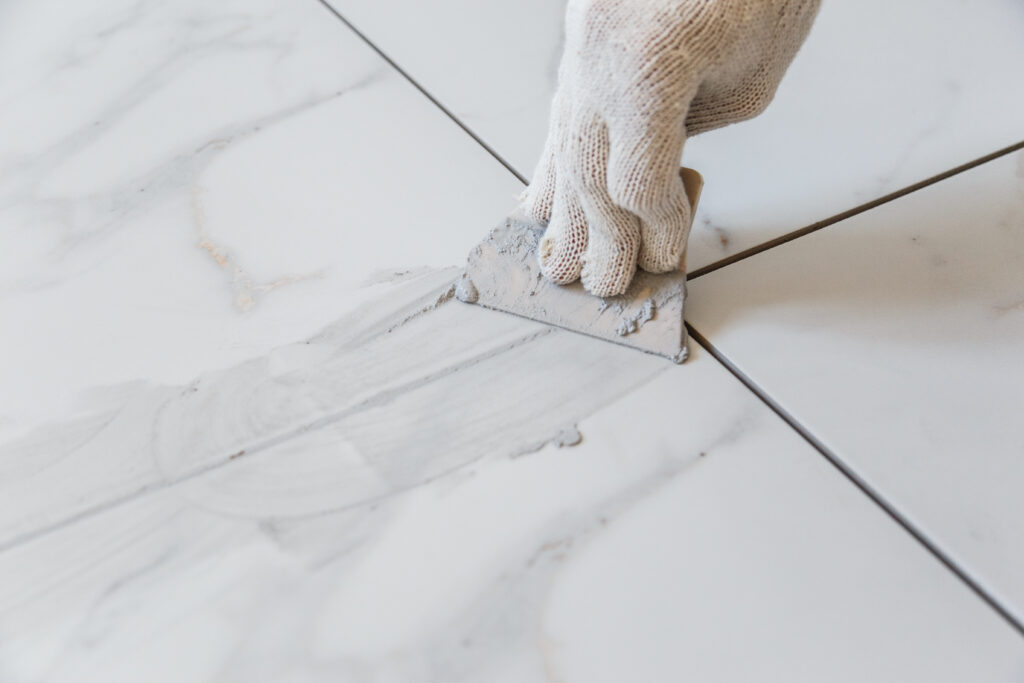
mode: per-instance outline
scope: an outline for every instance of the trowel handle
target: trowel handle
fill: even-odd
[[[703,178],[700,173],[695,170],[684,167],[680,167],[680,174],[691,209],[691,217],[695,215],[697,206],[704,183]]]

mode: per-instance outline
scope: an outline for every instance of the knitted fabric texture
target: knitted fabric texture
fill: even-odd
[[[537,252],[543,274],[561,285],[581,278],[586,289],[599,297],[624,293],[638,267],[657,274],[682,267],[692,213],[678,171],[686,137],[753,117],[763,111],[808,32],[820,0],[569,0],[566,16],[566,39],[544,152],[522,202],[526,213],[548,226]]]

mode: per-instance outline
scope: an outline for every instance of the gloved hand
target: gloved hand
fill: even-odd
[[[783,75],[808,32],[821,0],[569,0],[566,18],[566,41],[544,154],[522,199],[525,212],[548,226],[537,251],[543,274],[563,285],[581,278],[585,288],[599,297],[624,293],[638,267],[657,274],[681,268],[692,215],[678,171],[686,137],[758,115],[770,102]]]

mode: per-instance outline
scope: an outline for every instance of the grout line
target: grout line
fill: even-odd
[[[357,403],[301,423],[279,433],[268,435],[255,442],[246,445],[233,455],[201,465],[174,477],[150,482],[133,491],[122,494],[79,511],[69,516],[4,540],[0,540],[0,555],[16,547],[90,519],[115,508],[122,506],[157,492],[170,490],[203,476],[230,466],[238,457],[245,457],[247,461],[304,434],[328,427],[362,410],[391,401],[398,396],[493,358],[512,349],[529,343],[552,332],[555,328],[546,326],[538,331],[518,337],[508,342],[473,355],[453,365],[449,365],[423,376],[374,394]],[[391,493],[373,498],[378,501]],[[349,507],[357,507],[364,503],[357,503]]]
[[[871,486],[843,463],[840,459],[768,395],[695,329],[687,323],[688,330],[695,340],[843,475],[962,581],[981,599],[1000,615],[1015,631],[1024,637],[1024,626],[990,594],[888,502]],[[694,279],[834,224],[996,159],[1024,148],[1024,140],[823,220],[760,244],[691,272],[687,276],[687,280]],[[344,24],[375,52],[521,182],[525,185],[530,182],[506,160],[339,12],[325,0],[318,0],[320,4]]]
[[[522,175],[505,159],[493,148],[482,139],[408,73],[394,61],[338,11],[325,0],[317,0],[320,4],[346,26],[413,86],[501,164],[523,184],[527,186],[528,180]]]
[[[695,329],[687,322],[688,333],[720,363],[831,464],[966,585],[1016,631],[1024,637],[1024,626],[990,594],[888,502],[870,485],[849,468],[831,451],[768,395]],[[696,270],[687,275],[687,280],[694,279],[834,224],[996,159],[1024,148],[1024,140],[838,214],[742,251]],[[433,104],[525,185],[529,183],[515,168],[339,12],[325,0],[318,0],[320,4],[344,24]]]
[[[1024,637],[1024,626],[988,592],[879,494],[874,488],[853,471],[802,425],[768,395],[695,329],[687,322],[688,333],[719,362],[855,486],[866,495],[1001,617],[1018,633]],[[692,280],[847,219],[1016,151],[1024,149],[1024,140],[853,208],[750,248],[688,273],[687,280]],[[339,12],[324,0],[317,0],[333,15],[344,24],[413,86],[526,186],[529,182],[512,165],[473,131]]]
[[[759,244],[688,273],[687,281],[698,278],[737,262],[804,236],[899,198],[1008,154],[1024,148],[1024,140],[943,172],[802,228]],[[526,186],[530,181],[515,169],[511,164],[428,91],[338,11],[325,0],[318,0],[320,4],[344,24],[412,85],[520,181]]]
[[[888,194],[805,227],[767,241],[690,272],[687,276],[687,280],[695,279],[750,257],[837,223],[864,212],[991,161],[1024,148],[1024,141],[1014,144]]]
[[[870,484],[848,466],[806,428],[694,328],[686,322],[687,331],[696,341],[779,417],[863,493],[867,496],[970,589],[1020,635],[1024,637],[1024,624],[1017,618],[949,556],[891,504]]]

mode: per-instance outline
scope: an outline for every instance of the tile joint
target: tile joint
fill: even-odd
[[[709,353],[856,487],[869,498],[992,609],[1012,628],[1024,638],[1024,625],[933,542],[918,529],[872,487],[855,473],[834,453],[826,447],[804,426],[798,422],[692,326],[687,324],[690,335]],[[687,280],[695,279],[882,205],[1006,155],[1024,148],[1024,140],[848,210],[745,250],[688,273]],[[333,15],[522,183],[526,185],[529,181],[495,150],[352,23],[325,0],[316,0]]]
[[[325,0],[317,0],[323,7],[341,22],[378,55],[468,135],[523,184],[528,184],[528,180],[494,149],[446,107],[433,95],[343,15]]]
[[[849,481],[878,506],[888,516],[908,533],[934,557],[958,578],[979,598],[998,614],[1014,631],[1024,638],[1024,624],[1019,620],[962,567],[888,501],[872,486],[854,471],[835,453],[826,446],[805,426],[798,421],[724,354],[690,324],[685,323],[690,336],[791,428],[795,431]]]
[[[1024,149],[1024,140],[1016,143],[933,176],[807,226],[764,242],[688,273],[687,280],[693,280],[766,251],[840,222],[859,214],[895,200],[1014,152]]]

